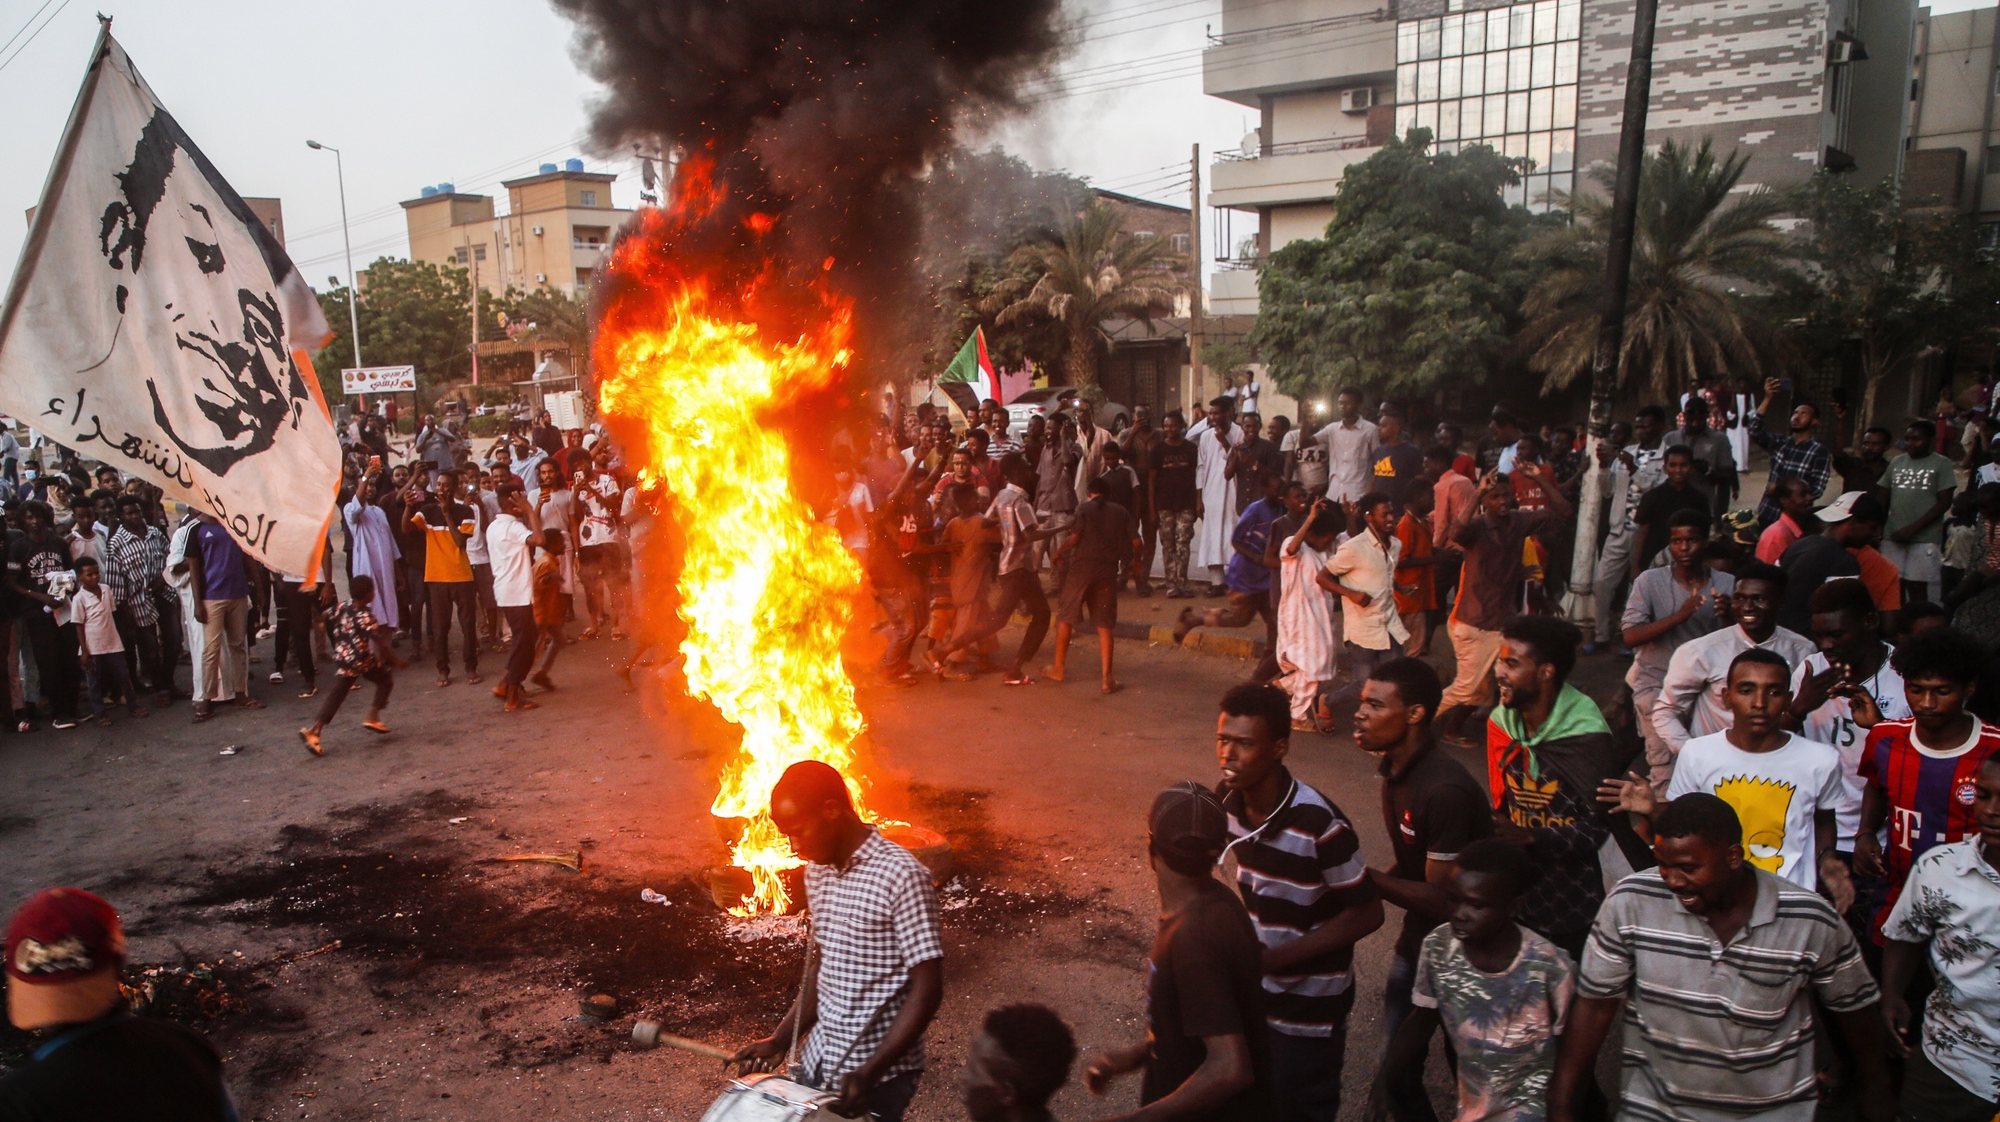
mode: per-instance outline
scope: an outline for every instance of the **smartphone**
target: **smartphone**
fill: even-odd
[[[382,466],[382,459],[380,455],[370,455],[368,463],[369,469],[379,471]]]
[[[1789,394],[1793,393],[1794,386],[1793,379],[1787,377],[1779,379],[1780,388],[1784,393]]]

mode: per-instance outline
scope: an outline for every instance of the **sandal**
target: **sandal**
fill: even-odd
[[[317,685],[309,685],[296,695],[296,696],[302,699],[307,699],[315,697],[318,693],[318,689]]]
[[[465,680],[467,684],[477,684],[482,681],[482,677],[477,673],[472,671],[468,671],[465,676]]]
[[[211,703],[203,702],[194,707],[192,715],[192,723],[204,723],[215,715]]]
[[[315,756],[324,756],[321,740],[321,734],[309,728],[304,728],[297,731],[309,752]]]
[[[235,700],[235,703],[238,707],[246,709],[260,709],[265,708],[263,703],[253,698],[246,695]]]
[[[377,719],[376,721],[364,721],[361,727],[367,730],[380,735],[387,735],[390,731],[390,727]]]
[[[523,697],[508,701],[504,709],[509,712],[538,709],[539,705],[535,702]]]
[[[450,674],[440,674],[437,679],[436,686],[440,688],[450,685],[452,680]]]

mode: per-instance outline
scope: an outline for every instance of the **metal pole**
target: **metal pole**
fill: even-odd
[[[1579,625],[1593,623],[1596,610],[1611,611],[1611,605],[1595,605],[1593,589],[1598,549],[1597,535],[1603,506],[1606,469],[1598,463],[1598,446],[1608,437],[1622,341],[1650,94],[1650,80],[1658,0],[1636,0],[1628,69],[1598,332],[1593,357],[1586,473],[1578,535],[1565,611]]]
[[[1204,330],[1204,294],[1202,276],[1202,240],[1200,214],[1201,205],[1200,192],[1201,176],[1199,143],[1191,147],[1190,178],[1190,239],[1189,261],[1191,276],[1190,325],[1188,340],[1191,383],[1194,400],[1184,404],[1194,412],[1199,412],[1205,396],[1202,374],[1202,337]]]
[[[308,148],[332,152],[336,158],[336,172],[342,222],[343,242],[349,285],[350,330],[354,354],[354,365],[359,368],[363,366],[358,327],[358,292],[352,258],[351,241],[344,192],[344,168],[340,150],[313,140],[307,140]]]

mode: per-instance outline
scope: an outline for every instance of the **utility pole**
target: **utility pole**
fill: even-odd
[[[1608,471],[1598,461],[1599,446],[1608,438],[1612,398],[1619,368],[1638,198],[1643,162],[1658,0],[1636,0],[1628,70],[1597,338],[1593,355],[1586,473],[1578,535],[1565,611],[1579,626],[1593,622],[1596,611],[1610,611],[1610,605],[1595,605],[1593,589],[1598,550],[1597,538]]]
[[[1198,412],[1205,393],[1201,356],[1204,325],[1204,293],[1202,280],[1201,191],[1201,172],[1199,143],[1191,146],[1190,177],[1190,244],[1189,257],[1190,279],[1190,323],[1188,338],[1191,385],[1194,400],[1183,405]]]
[[[471,261],[472,269],[471,302],[471,384],[475,386],[479,385],[479,344],[480,310],[478,300],[481,291],[479,261],[475,258]]]

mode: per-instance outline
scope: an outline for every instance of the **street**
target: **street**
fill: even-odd
[[[482,687],[434,687],[422,667],[403,672],[382,738],[363,732],[353,711],[330,727],[325,759],[311,759],[293,735],[311,704],[260,683],[269,712],[230,712],[192,727],[182,706],[137,725],[20,738],[0,752],[0,831],[11,854],[0,887],[11,900],[59,882],[99,891],[125,912],[134,966],[214,964],[214,973],[165,970],[160,997],[221,1047],[246,1118],[695,1119],[725,1085],[714,1061],[678,1052],[635,1050],[625,1039],[635,1015],[661,1020],[666,1031],[731,1046],[770,1030],[798,981],[799,942],[784,922],[730,922],[709,901],[705,871],[725,856],[706,809],[717,767],[734,741],[727,725],[645,674],[625,693],[601,641],[571,647],[540,710],[505,716]],[[1121,640],[1122,694],[1103,698],[1089,680],[1007,689],[992,675],[973,683],[865,690],[872,796],[881,812],[943,831],[955,844],[956,872],[941,893],[948,947],[946,1004],[927,1040],[930,1063],[912,1118],[960,1118],[951,1082],[984,1011],[1013,1000],[1046,1002],[1071,1022],[1084,1053],[1141,1035],[1143,966],[1156,908],[1143,854],[1144,811],[1155,791],[1183,777],[1213,782],[1213,704],[1249,662]],[[1343,738],[1297,736],[1290,762],[1352,815],[1372,864],[1387,860],[1372,763]],[[1357,952],[1360,992],[1350,1024],[1347,1115],[1359,1117],[1379,1040],[1379,997],[1395,913]],[[1080,1074],[1055,1102],[1058,1117],[1087,1118],[1131,1102],[1135,1078],[1094,1102],[1081,1089]],[[621,1013],[604,1025],[579,1018],[579,999],[601,991],[621,1000]],[[583,871],[494,857],[582,850]],[[1580,676],[1608,680],[1615,666],[1586,659]],[[1433,1088],[1444,1102],[1449,1086],[1434,1059]],[[1087,639],[1071,653],[1087,666],[1093,652]]]

